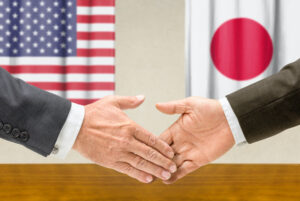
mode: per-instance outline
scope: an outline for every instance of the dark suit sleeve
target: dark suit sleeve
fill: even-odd
[[[297,61],[286,66],[278,73],[274,75],[256,83],[231,94],[227,96],[227,98],[235,113],[248,143],[252,143],[269,137],[279,133],[289,128],[296,126],[300,124],[300,60]]]
[[[30,85],[19,79],[15,78],[2,68],[0,68],[0,90],[1,88],[0,97],[0,137],[7,140],[24,145],[26,147],[44,156],[46,156],[50,154],[54,146],[61,129],[67,117],[70,110],[71,104],[69,101]]]

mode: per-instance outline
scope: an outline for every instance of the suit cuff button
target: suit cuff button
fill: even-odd
[[[19,129],[15,128],[14,128],[11,133],[11,135],[15,138],[19,138],[19,137],[21,133]]]
[[[12,129],[12,126],[9,124],[4,124],[3,129],[3,130],[6,134],[10,134]]]
[[[20,137],[19,137],[21,141],[26,142],[29,140],[29,136],[28,132],[24,131],[22,133],[21,131]]]
[[[59,149],[59,148],[55,146],[52,151],[52,152],[50,153],[54,155],[58,153]]]

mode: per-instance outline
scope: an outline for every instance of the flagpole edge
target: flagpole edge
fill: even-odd
[[[185,50],[185,91],[185,96],[187,97],[191,96],[191,68],[190,63],[191,55],[190,55],[191,39],[191,0],[185,0],[185,46],[184,44]]]

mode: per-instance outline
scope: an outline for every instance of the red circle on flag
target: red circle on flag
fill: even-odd
[[[260,24],[252,19],[244,18],[235,18],[224,23],[219,27],[212,38],[211,47],[211,56],[214,64],[218,71],[229,78],[240,81],[251,79],[259,75],[266,70],[270,63],[273,55],[273,45],[272,40],[266,29]]]

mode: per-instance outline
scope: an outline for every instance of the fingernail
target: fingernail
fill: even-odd
[[[145,96],[143,95],[139,95],[135,97],[140,101],[145,99]]]
[[[177,169],[176,165],[172,165],[170,168],[171,173],[175,173]]]
[[[151,176],[147,176],[146,179],[147,183],[149,183],[153,181],[153,177]]]
[[[165,171],[162,172],[162,177],[167,180],[168,179],[172,176],[171,175],[169,172]]]

